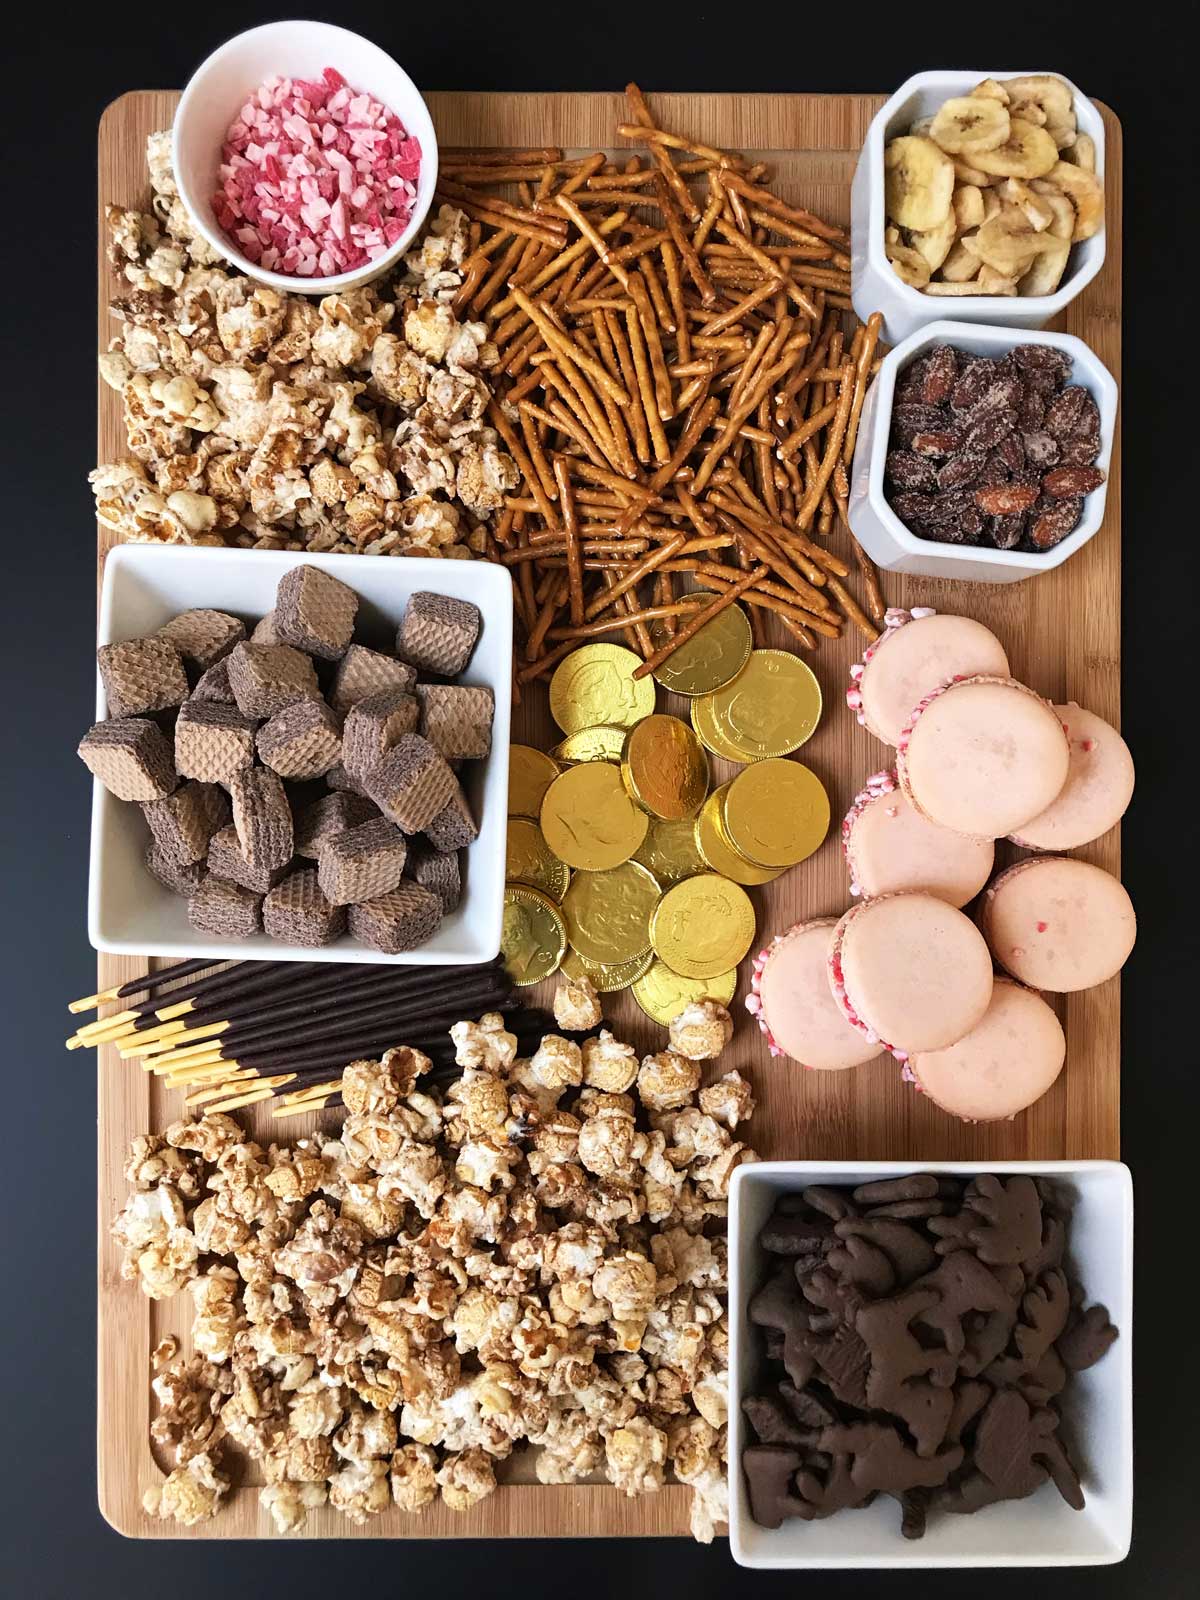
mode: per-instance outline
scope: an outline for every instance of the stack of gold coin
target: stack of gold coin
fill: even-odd
[[[754,649],[737,677],[716,690],[692,699],[690,710],[692,725],[704,745],[712,754],[740,764],[781,757],[799,749],[816,730],[822,711],[821,689],[813,672],[801,659],[784,649]]]

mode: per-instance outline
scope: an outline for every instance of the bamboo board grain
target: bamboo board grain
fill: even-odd
[[[747,1137],[768,1158],[883,1159],[1116,1158],[1119,1154],[1119,979],[1060,1004],[1068,1039],[1067,1067],[1050,1094],[1014,1122],[985,1127],[952,1122],[901,1082],[895,1064],[884,1058],[854,1072],[819,1075],[770,1059],[756,1030],[744,1019],[720,1069],[736,1065],[754,1081],[759,1106]],[[178,1116],[178,1104],[108,1050],[98,1062],[99,1399],[98,1472],[101,1511],[115,1528],[134,1537],[174,1537],[179,1532],[144,1515],[140,1498],[163,1468],[151,1446],[150,1350],[169,1332],[187,1342],[189,1297],[153,1305],[122,1278],[107,1226],[125,1198],[122,1167],[130,1138]],[[1104,527],[1080,555],[1052,573],[1006,587],[884,577],[889,604],[929,604],[974,615],[997,631],[1016,673],[1058,703],[1072,697],[1119,724],[1120,644],[1120,434],[1115,442]],[[786,197],[847,223],[850,177],[867,125],[883,97],[674,94],[655,98],[665,125],[709,142],[765,154],[776,168]],[[682,1534],[687,1529],[687,1492],[677,1486],[632,1502],[604,1484],[549,1488],[532,1483],[527,1459],[507,1463],[503,1488],[463,1517],[436,1506],[417,1518],[392,1510],[357,1530],[329,1510],[311,1514],[304,1537],[463,1537]],[[428,96],[442,146],[607,148],[625,107],[620,94],[441,94]],[[835,821],[886,753],[846,712],[841,696],[858,642],[850,636],[811,657],[826,699],[823,725],[801,755],[829,788]],[[1107,133],[1108,242],[1105,269],[1057,324],[1087,342],[1120,381],[1122,135],[1116,117],[1102,107]],[[169,124],[178,95],[168,91],[141,91],[124,96],[106,110],[99,131],[99,202],[145,203],[144,145],[148,132]],[[842,912],[848,893],[835,827],[819,854],[755,895],[761,936],[806,917]],[[211,1538],[270,1537],[271,1525],[250,1482],[235,1487],[218,1518],[187,1535]],[[535,688],[514,715],[514,737],[545,747],[555,738],[542,690]],[[646,1049],[662,1038],[626,994],[605,1007],[613,1028]],[[118,397],[100,385],[98,460],[124,454]],[[100,212],[99,348],[112,336],[107,304],[116,287],[105,257]],[[99,986],[118,984],[145,969],[137,958],[99,957]],[[1078,853],[1119,872],[1119,831]],[[289,1122],[291,1138],[306,1132],[313,1118]],[[98,568],[113,539],[99,529]],[[731,775],[717,761],[715,782]]]

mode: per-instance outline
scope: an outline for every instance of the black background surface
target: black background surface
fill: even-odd
[[[1136,1503],[1133,1554],[1122,1567],[1070,1572],[748,1574],[734,1567],[723,1541],[706,1551],[685,1542],[130,1543],[103,1524],[95,1500],[94,1096],[91,1061],[62,1052],[66,998],[92,990],[95,966],[85,933],[88,786],[73,753],[93,699],[94,527],[86,474],[95,459],[94,189],[96,122],[106,103],[127,89],[181,86],[196,63],[227,35],[277,13],[191,4],[166,7],[26,8],[5,23],[0,167],[3,201],[0,533],[3,676],[0,681],[1,933],[0,1370],[0,1592],[22,1597],[243,1594],[279,1584],[293,1600],[334,1590],[415,1588],[450,1599],[553,1589],[579,1595],[788,1595],[805,1582],[838,1599],[882,1593],[898,1596],[1177,1596],[1197,1592],[1197,1321],[1184,1310],[1197,1284],[1195,947],[1188,897],[1194,893],[1194,731],[1180,703],[1194,682],[1195,598],[1195,90],[1174,8],[980,4],[805,7],[779,4],[534,7],[507,2],[330,8],[324,16],[377,37],[424,87],[493,90],[618,89],[633,75],[649,90],[890,91],[913,71],[942,66],[1060,69],[1115,109],[1125,125],[1124,728],[1138,764],[1139,788],[1125,826],[1125,878],[1138,908],[1141,938],[1124,975],[1124,1156],[1134,1171],[1137,1210]]]

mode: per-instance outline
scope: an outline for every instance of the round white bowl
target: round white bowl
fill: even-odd
[[[225,260],[254,280],[284,291],[323,296],[370,282],[393,268],[423,225],[432,203],[438,172],[437,142],[432,120],[421,94],[404,70],[378,46],[349,30],[318,22],[295,20],[266,24],[235,36],[210,55],[193,74],[180,100],[173,126],[172,158],[179,195],[203,238]],[[265,270],[244,256],[216,220],[212,206],[226,133],[248,96],[273,76],[316,78],[327,65],[339,71],[353,88],[369,93],[398,116],[408,133],[421,143],[421,165],[411,217],[404,234],[384,252],[354,271],[323,277],[306,277]]]
[[[899,280],[885,254],[884,153],[888,140],[907,133],[915,121],[933,114],[946,99],[966,94],[984,78],[1004,79],[1028,74],[994,69],[973,71],[929,71],[911,76],[889,99],[871,122],[855,171],[852,186],[852,299],[856,312],[863,321],[875,310],[883,315],[885,340],[896,345],[927,323],[942,319],[950,308],[945,298],[929,296]],[[1100,270],[1106,255],[1105,228],[1092,237],[1073,246],[1060,287],[1050,296],[960,296],[951,301],[954,321],[996,323],[1027,329],[1040,329],[1075,298]],[[1073,94],[1078,130],[1095,141],[1097,176],[1103,181],[1105,170],[1104,122],[1096,106],[1064,77]]]
[[[888,353],[866,397],[853,460],[848,511],[851,530],[875,563],[886,570],[932,577],[1002,584],[1035,576],[1060,565],[1081,549],[1103,524],[1108,479],[1085,497],[1083,515],[1073,532],[1046,553],[998,550],[982,546],[946,544],[922,538],[907,528],[889,505],[883,482],[897,375],[931,345],[946,343],[977,355],[1000,356],[1019,344],[1042,343],[1064,351],[1072,360],[1072,382],[1086,388],[1096,403],[1100,414],[1100,452],[1095,464],[1108,474],[1114,439],[1118,397],[1115,380],[1086,344],[1072,335],[949,321],[928,323]]]

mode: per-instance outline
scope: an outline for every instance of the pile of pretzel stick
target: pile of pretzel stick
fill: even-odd
[[[512,569],[521,646],[516,685],[540,678],[581,641],[620,635],[644,658],[638,675],[652,671],[717,613],[738,598],[748,605],[757,643],[766,613],[805,649],[839,633],[847,620],[872,639],[885,612],[878,576],[847,526],[848,477],[866,389],[878,366],[879,315],[861,325],[851,310],[847,232],[773,194],[766,165],[662,130],[637,85],[627,86],[629,117],[616,134],[645,148],[619,166],[602,153],[567,160],[559,149],[446,153],[441,164],[438,197],[466,211],[477,237],[454,310],[487,323],[499,352],[489,419],[520,468],[522,483],[494,524],[489,554]],[[851,563],[863,602],[850,591]]]

